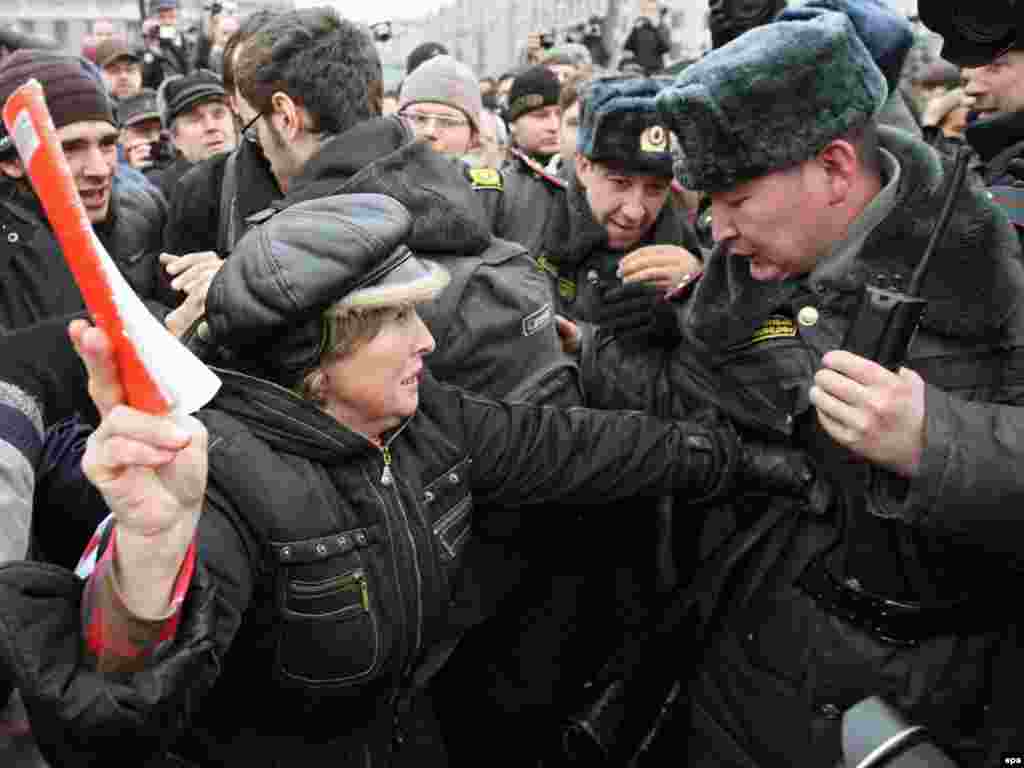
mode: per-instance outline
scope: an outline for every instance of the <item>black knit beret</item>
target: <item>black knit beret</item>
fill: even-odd
[[[560,85],[558,78],[546,65],[536,65],[517,75],[509,90],[507,116],[508,122],[512,122],[528,112],[551,105],[557,105],[559,101]]]
[[[43,86],[46,103],[55,127],[60,128],[76,122],[101,121],[116,124],[111,103],[100,78],[89,63],[80,58],[45,51],[25,49],[16,52],[0,63],[0,108],[15,90],[33,78]],[[0,122],[0,156],[14,150],[13,143],[8,140],[5,127]]]

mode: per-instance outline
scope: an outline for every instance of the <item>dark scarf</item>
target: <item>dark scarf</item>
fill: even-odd
[[[570,177],[565,199],[565,205],[559,206],[553,214],[544,242],[545,254],[568,275],[599,252],[620,256],[625,253],[650,244],[675,244],[694,249],[696,245],[687,231],[684,216],[674,207],[671,197],[667,199],[658,216],[641,241],[623,252],[613,251],[608,246],[606,228],[596,221],[583,187],[574,173]]]

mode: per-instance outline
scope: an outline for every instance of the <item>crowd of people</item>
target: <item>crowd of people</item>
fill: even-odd
[[[0,103],[31,78],[39,82],[91,229],[149,311],[221,378],[215,399],[191,416],[147,413],[129,406],[111,339],[94,325],[12,137],[0,130],[0,709],[11,701],[48,765],[217,766],[308,765],[729,766],[992,765],[1024,748],[1019,706],[1024,627],[1000,595],[1020,584],[1020,474],[1024,429],[1024,31],[1010,2],[972,14],[920,0],[921,22],[944,37],[943,58],[907,78],[913,23],[881,0],[708,2],[713,49],[671,75],[662,72],[669,47],[664,6],[644,2],[614,71],[594,18],[565,46],[530,33],[527,65],[490,78],[428,41],[411,52],[400,88],[386,91],[374,32],[326,7],[235,16],[217,10],[198,44],[177,29],[177,0],[155,0],[138,45],[98,22],[88,52],[71,57],[32,37],[0,34]],[[891,721],[854,728],[849,719],[876,698]]]

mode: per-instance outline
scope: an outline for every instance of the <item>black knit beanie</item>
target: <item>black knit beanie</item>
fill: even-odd
[[[116,125],[111,104],[98,73],[91,69],[92,65],[77,57],[36,50],[19,50],[4,60],[0,67],[0,108],[17,88],[32,79],[38,80],[43,88],[46,102],[56,129],[82,121],[103,121]],[[8,139],[6,129],[0,122],[0,156],[15,148]]]
[[[528,112],[550,105],[557,105],[559,101],[560,89],[560,84],[556,75],[547,66],[537,65],[524,71],[515,78],[509,91],[507,101],[508,105],[507,116],[508,122],[513,122],[519,117]]]

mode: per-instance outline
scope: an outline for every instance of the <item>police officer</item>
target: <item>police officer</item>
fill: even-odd
[[[989,764],[1019,734],[1020,619],[993,597],[1021,587],[1018,465],[1024,389],[1015,365],[1024,337],[1024,272],[1012,227],[979,190],[953,185],[951,166],[920,141],[874,120],[886,97],[885,81],[846,15],[825,10],[812,18],[757,27],[689,67],[658,99],[659,111],[683,144],[682,183],[711,193],[717,248],[678,317],[684,340],[669,353],[633,352],[611,340],[583,359],[589,402],[685,412],[702,403],[714,403],[753,429],[778,433],[815,455],[833,482],[834,499],[822,515],[771,497],[750,498],[709,515],[703,536],[708,578],[696,604],[704,626],[703,649],[690,685],[688,765],[835,765],[840,758],[840,713],[868,695],[881,695],[913,721],[922,723],[967,766]],[[920,261],[948,193],[954,209],[920,293],[929,305],[898,373],[843,349],[863,285],[905,287]]]
[[[548,273],[560,296],[559,313],[570,318],[641,331],[652,326],[651,308],[657,298],[699,270],[699,247],[685,214],[670,198],[673,161],[671,133],[656,111],[654,98],[666,81],[646,78],[623,77],[599,79],[582,88],[575,157],[569,183],[546,196],[524,192],[521,179],[504,173],[505,190],[482,190],[496,235],[525,244],[541,269]],[[624,290],[623,281],[637,286]]]
[[[922,23],[943,37],[942,57],[962,67],[966,95],[973,99],[973,120],[969,121],[965,134],[966,140],[977,153],[980,163],[975,169],[990,192],[1021,232],[1024,225],[1024,84],[1024,17],[1020,8],[1007,1],[977,5],[968,9],[958,8],[955,13],[951,7],[934,2],[923,1],[919,7]]]

